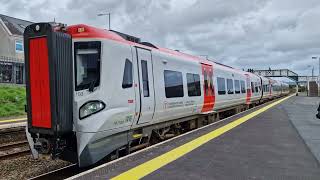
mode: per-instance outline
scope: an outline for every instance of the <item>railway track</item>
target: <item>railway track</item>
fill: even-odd
[[[20,126],[22,127],[16,127],[10,128],[0,129],[0,137],[4,135],[8,135],[19,134],[24,134],[25,132],[25,126]]]
[[[29,143],[25,140],[21,141],[18,141],[10,143],[0,145],[0,160],[4,160],[12,158],[19,157],[25,155],[30,154],[30,150],[28,144]]]

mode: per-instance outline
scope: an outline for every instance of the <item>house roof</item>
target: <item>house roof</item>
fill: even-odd
[[[0,18],[4,23],[9,31],[14,35],[23,35],[25,27],[26,27],[34,22],[32,22],[23,20],[8,16],[0,14]]]

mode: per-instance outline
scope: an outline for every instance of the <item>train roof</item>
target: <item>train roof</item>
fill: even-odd
[[[204,63],[212,63],[212,62],[202,58],[177,51],[161,47],[154,46],[153,44],[146,42],[140,42],[140,38],[139,38],[122,33],[115,31],[110,31],[82,24],[77,24],[79,25],[75,25],[69,26],[67,28],[67,32],[74,38],[100,38],[112,40],[122,43],[128,44],[148,49],[152,49],[160,51],[169,54],[186,58],[191,60],[195,60]]]
[[[73,39],[74,38],[100,38],[107,39],[135,46],[140,47],[147,49],[152,49],[156,51],[159,51],[166,54],[172,55],[183,58],[184,59],[196,61],[203,64],[210,64],[210,65],[214,64],[224,69],[224,68],[232,71],[244,74],[249,74],[254,77],[254,74],[249,72],[245,72],[227,65],[221,64],[221,63],[209,60],[196,56],[184,53],[176,50],[172,50],[167,48],[156,46],[148,42],[141,42],[140,38],[135,37],[127,34],[112,30],[106,30],[90,26],[83,24],[79,24],[77,25],[72,25],[67,27],[67,33],[71,35]]]

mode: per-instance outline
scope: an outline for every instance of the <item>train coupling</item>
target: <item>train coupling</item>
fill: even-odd
[[[38,153],[43,154],[49,154],[51,150],[51,145],[50,141],[44,138],[38,138],[34,144],[34,149],[38,151]]]

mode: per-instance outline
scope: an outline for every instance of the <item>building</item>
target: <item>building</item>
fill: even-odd
[[[0,83],[10,83],[23,84],[25,81],[24,76],[25,72],[24,63],[24,55],[23,34],[24,30],[26,26],[27,26],[33,23],[31,22],[15,18],[0,14]]]

